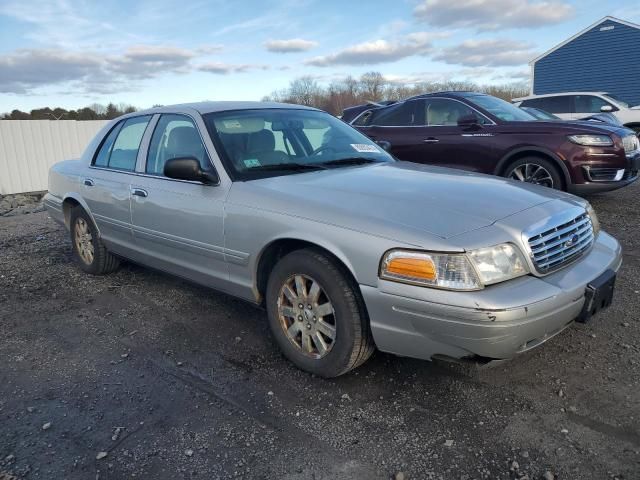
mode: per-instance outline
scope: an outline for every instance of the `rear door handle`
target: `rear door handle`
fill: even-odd
[[[141,197],[146,198],[148,195],[147,191],[144,190],[139,188],[132,188],[131,192],[132,194],[133,195]]]
[[[94,181],[91,179],[87,178],[85,179],[84,180],[84,185],[89,187],[94,186]]]
[[[423,140],[423,143],[438,143],[439,141],[439,139],[434,137],[430,137],[428,138]]]

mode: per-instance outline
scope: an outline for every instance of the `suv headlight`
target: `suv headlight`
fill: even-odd
[[[612,138],[606,135],[581,134],[577,135],[572,135],[568,136],[569,140],[574,143],[585,146],[613,146],[614,144]]]
[[[474,250],[467,253],[453,254],[413,251],[396,249],[388,252],[382,258],[380,269],[380,277],[387,280],[444,289],[457,290],[476,290],[481,289],[488,285],[500,282],[523,275],[528,273],[526,262],[520,250],[514,244],[506,243],[491,247]]]
[[[594,235],[594,237],[597,236],[600,231],[600,223],[597,215],[595,211],[590,203],[587,203],[586,209],[587,213],[589,216],[592,224]]]
[[[625,154],[630,154],[634,153],[640,149],[640,142],[637,136],[633,134],[631,134],[622,138],[622,142],[624,150],[625,150]]]

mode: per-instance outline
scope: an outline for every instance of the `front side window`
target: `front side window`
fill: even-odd
[[[489,123],[486,118],[468,106],[460,102],[454,100],[439,98],[425,100],[425,124],[428,126],[457,126],[459,118],[465,117],[474,116],[479,124]]]
[[[94,160],[94,165],[120,170],[135,171],[137,156],[141,141],[151,116],[147,116],[133,117],[126,120],[117,125],[107,136],[103,142]]]
[[[592,95],[579,95],[575,97],[575,113],[597,113],[601,112],[601,107],[610,104],[603,99]]]
[[[394,161],[392,157],[368,138],[340,120],[324,112],[298,109],[255,109],[212,113],[204,115],[205,123],[229,174],[235,180],[249,180],[258,178],[369,163]]]
[[[201,138],[193,121],[187,116],[175,114],[162,114],[154,130],[148,152],[145,172],[150,174],[157,175],[163,175],[165,163],[170,159],[191,157],[198,160],[203,170],[211,170],[211,165]]]

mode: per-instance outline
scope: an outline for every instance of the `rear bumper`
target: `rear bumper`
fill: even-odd
[[[543,278],[528,276],[493,286],[477,292],[456,292],[437,290],[383,281],[377,287],[361,286],[370,319],[373,336],[379,349],[399,355],[425,359],[438,355],[456,358],[479,356],[495,359],[506,359],[538,346],[570,325],[579,315],[583,306],[586,285],[607,269],[618,270],[621,263],[621,249],[616,240],[602,231],[590,253],[570,266]]]
[[[52,219],[58,223],[65,225],[65,220],[63,206],[63,201],[58,197],[50,193],[46,193],[43,199],[43,202],[47,212]]]

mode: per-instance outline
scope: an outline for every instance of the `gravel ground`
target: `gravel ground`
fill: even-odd
[[[73,263],[67,233],[41,213],[0,217],[0,479],[166,479],[196,478],[307,479],[640,479],[640,331],[638,321],[640,288],[639,183],[623,190],[590,198],[605,228],[619,238],[625,249],[625,262],[618,278],[615,304],[586,325],[576,325],[530,353],[493,368],[471,369],[377,354],[359,370],[335,380],[323,380],[298,371],[280,356],[269,336],[264,312],[236,299],[127,263],[117,273],[103,277],[86,276]]]

